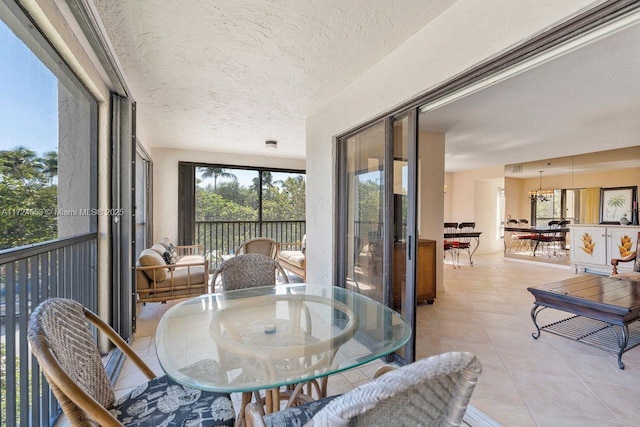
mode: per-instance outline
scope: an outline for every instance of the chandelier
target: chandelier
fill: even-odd
[[[537,199],[538,202],[546,202],[550,200],[550,196],[555,192],[551,189],[545,190],[542,189],[542,175],[543,171],[539,171],[540,177],[539,186],[539,190],[532,190],[528,192],[528,194],[532,201]]]

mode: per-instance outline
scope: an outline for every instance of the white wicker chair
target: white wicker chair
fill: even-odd
[[[259,409],[252,404],[247,406],[245,415],[248,426],[286,426],[290,425],[323,426],[453,426],[460,425],[481,370],[481,364],[474,355],[464,352],[451,352],[426,358],[400,368],[392,370],[368,383],[340,396],[325,399],[263,416],[259,413]]]
[[[215,270],[213,274],[212,283],[215,285],[218,275],[221,275],[222,291],[226,291],[261,286],[272,286],[276,284],[276,272],[279,272],[284,283],[289,283],[288,278],[286,274],[278,262],[273,259],[261,254],[244,254],[230,258],[222,263],[219,268]]]

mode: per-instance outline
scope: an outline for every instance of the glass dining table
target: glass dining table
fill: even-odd
[[[312,400],[326,396],[327,378],[333,374],[360,366],[397,350],[407,342],[411,335],[411,327],[401,315],[380,303],[365,296],[340,287],[305,284],[293,284],[252,288],[198,296],[175,305],[162,316],[156,334],[156,350],[161,366],[168,376],[181,384],[207,391],[243,392],[243,407],[251,398],[251,394],[265,390],[266,412],[279,411],[282,396],[288,399],[287,407],[296,402]]]

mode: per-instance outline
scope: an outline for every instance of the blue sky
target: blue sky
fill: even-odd
[[[40,155],[48,151],[57,151],[58,137],[58,100],[57,79],[11,30],[0,20],[0,150],[12,149],[18,146],[25,146]]]

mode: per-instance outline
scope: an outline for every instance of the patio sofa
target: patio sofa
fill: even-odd
[[[139,257],[136,267],[136,287],[137,299],[138,303],[155,302],[163,302],[174,299],[200,295],[208,292],[209,275],[208,264],[203,255],[202,247],[200,245],[174,246],[168,238],[163,238],[151,247],[142,251]]]
[[[277,256],[278,261],[283,268],[293,273],[302,277],[303,281],[306,281],[306,236],[304,236],[302,242],[288,243],[280,243],[280,249]]]

